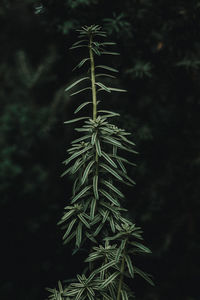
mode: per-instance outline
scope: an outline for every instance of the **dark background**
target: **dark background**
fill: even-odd
[[[199,266],[200,238],[198,232],[199,224],[200,139],[199,113],[200,109],[200,1],[194,0],[160,0],[156,1],[152,0],[45,0],[41,2],[30,0],[15,1],[2,0],[0,7],[0,62],[0,153],[1,233],[1,267],[0,296],[2,300],[41,300],[47,297],[46,286],[55,287],[59,279],[66,280],[82,270],[80,255],[71,256],[72,249],[68,246],[62,246],[62,230],[56,225],[71,194],[71,181],[66,177],[61,180],[60,175],[64,170],[61,162],[66,158],[66,150],[73,136],[73,126],[65,126],[62,122],[71,118],[73,109],[84,99],[70,97],[63,89],[80,76],[79,72],[70,73],[80,58],[81,53],[67,50],[76,39],[76,30],[84,25],[101,24],[108,33],[108,40],[117,42],[116,50],[122,55],[109,62],[109,66],[118,67],[120,72],[115,85],[128,90],[126,94],[114,94],[105,98],[104,107],[120,113],[122,117],[115,123],[133,133],[132,138],[136,143],[139,155],[132,158],[138,166],[130,171],[131,176],[137,183],[135,188],[126,192],[127,200],[126,206],[136,224],[142,227],[144,231],[145,244],[152,249],[152,254],[141,260],[141,267],[153,275],[156,286],[152,287],[142,280],[137,278],[132,282],[137,298],[141,300],[199,300],[199,285],[200,277]]]

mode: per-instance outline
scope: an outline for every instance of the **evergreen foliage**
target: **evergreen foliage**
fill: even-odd
[[[73,241],[75,253],[86,246],[88,241],[95,246],[88,250],[89,255],[85,260],[88,264],[83,274],[77,276],[77,281],[71,283],[63,288],[61,282],[58,283],[59,289],[48,289],[50,293],[49,299],[53,300],[68,299],[90,299],[124,300],[134,298],[132,291],[126,283],[125,278],[134,278],[136,273],[153,285],[151,277],[133,264],[136,255],[140,254],[151,253],[149,249],[141,243],[142,237],[142,230],[125,217],[123,213],[127,211],[121,205],[124,195],[118,188],[121,183],[131,186],[136,183],[127,175],[126,164],[133,164],[124,158],[122,152],[136,153],[133,142],[126,137],[131,134],[111,123],[110,119],[120,115],[111,111],[99,109],[102,99],[100,92],[125,91],[121,89],[106,86],[103,81],[97,81],[99,76],[110,77],[110,73],[98,73],[97,69],[102,69],[112,72],[118,71],[105,65],[95,65],[94,56],[111,55],[118,55],[118,53],[107,50],[106,46],[111,46],[115,43],[99,40],[99,38],[105,38],[106,34],[99,25],[83,26],[78,32],[80,40],[74,43],[70,49],[74,49],[88,47],[88,58],[83,58],[78,65],[79,69],[86,61],[89,65],[87,72],[90,76],[82,77],[67,87],[65,91],[69,91],[82,82],[89,81],[86,87],[72,94],[82,93],[87,89],[91,90],[88,96],[91,101],[84,102],[74,111],[75,115],[88,104],[92,104],[93,117],[80,117],[64,122],[68,124],[81,121],[86,118],[82,127],[74,128],[83,135],[72,142],[68,152],[69,156],[63,163],[68,167],[62,175],[71,174],[74,179],[73,190],[70,205],[66,206],[64,214],[59,222],[65,231],[63,238],[65,244]]]
[[[76,39],[73,28],[79,28],[84,24],[101,24],[109,34],[108,39],[116,41],[120,56],[104,56],[104,64],[120,70],[120,76],[115,80],[116,86],[128,89],[128,93],[104,93],[104,109],[120,113],[121,117],[115,119],[115,125],[135,133],[133,138],[139,152],[136,169],[126,165],[129,176],[137,181],[137,185],[132,189],[123,185],[116,188],[126,195],[125,201],[127,210],[126,217],[133,219],[144,229],[144,236],[153,252],[148,258],[137,256],[138,264],[143,269],[151,270],[156,279],[156,288],[152,288],[136,275],[134,282],[134,289],[139,300],[199,300],[199,294],[197,281],[200,275],[198,261],[200,245],[199,236],[199,175],[200,159],[199,155],[200,143],[199,117],[200,105],[199,99],[200,89],[199,55],[200,51],[200,9],[199,0],[177,0],[171,1],[157,0],[108,0],[88,1],[22,0],[18,1],[2,0],[0,6],[1,34],[0,32],[1,54],[0,76],[1,80],[0,99],[1,108],[0,113],[0,172],[2,247],[2,278],[0,288],[0,298],[5,300],[16,299],[42,300],[47,295],[44,286],[53,286],[57,279],[73,277],[79,272],[84,253],[81,249],[78,255],[71,256],[71,247],[68,243],[64,248],[61,242],[61,231],[56,225],[66,201],[71,196],[71,183],[69,174],[60,180],[59,175],[65,171],[61,161],[66,159],[65,147],[80,134],[73,130],[75,122],[63,127],[62,122],[70,118],[82,100],[87,102],[82,93],[75,95],[76,99],[69,97],[69,92],[64,93],[66,82],[70,84],[79,79],[79,72],[87,68],[87,61],[72,74],[71,72],[79,58],[80,51],[65,52]],[[98,80],[108,87],[112,86],[112,78],[98,76]],[[83,107],[86,116],[90,115],[91,104],[87,104]],[[123,158],[131,162],[132,153],[124,151]],[[99,68],[97,71],[106,72],[118,77],[118,72],[111,72]],[[81,90],[90,81],[84,81],[79,84]],[[99,65],[103,64],[100,57],[96,56]],[[66,267],[69,255],[71,265]],[[80,117],[78,111],[73,118]],[[71,92],[76,93],[78,85]]]

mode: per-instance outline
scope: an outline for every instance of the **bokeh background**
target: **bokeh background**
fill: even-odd
[[[70,245],[62,246],[62,233],[57,223],[70,196],[72,182],[66,177],[61,179],[60,175],[64,170],[61,162],[66,158],[66,150],[73,136],[73,126],[67,126],[62,123],[72,117],[73,110],[84,99],[80,97],[70,97],[63,89],[80,76],[79,72],[70,72],[81,57],[81,52],[67,50],[77,38],[76,30],[84,25],[99,24],[108,32],[108,40],[117,42],[115,49],[121,53],[120,57],[110,60],[109,65],[120,69],[119,77],[114,84],[129,91],[125,94],[114,94],[105,98],[104,107],[120,113],[121,117],[115,123],[133,133],[132,138],[136,143],[139,154],[132,159],[137,163],[137,168],[129,171],[137,184],[134,189],[126,190],[127,201],[126,206],[137,225],[143,227],[145,244],[152,249],[152,254],[143,258],[140,263],[141,268],[153,275],[156,286],[152,287],[142,280],[137,278],[132,283],[138,300],[199,300],[200,267],[199,263],[200,243],[199,228],[200,188],[200,23],[200,1],[194,0],[108,0],[45,0],[41,1],[29,0],[14,1],[2,0],[0,6],[0,56],[1,60],[0,69],[0,166],[1,256],[0,300],[41,300],[47,297],[46,287],[54,287],[59,279],[65,280],[81,272],[82,265],[80,255],[72,255]]]

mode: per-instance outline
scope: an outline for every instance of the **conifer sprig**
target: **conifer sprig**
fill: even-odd
[[[138,153],[134,149],[135,144],[127,138],[130,134],[123,129],[119,128],[110,121],[119,114],[111,111],[99,109],[98,106],[101,102],[97,98],[98,92],[103,91],[110,93],[127,91],[116,87],[108,87],[100,78],[116,78],[110,73],[117,73],[117,69],[104,65],[95,65],[95,56],[110,55],[118,55],[118,53],[105,49],[116,43],[104,41],[106,34],[97,24],[90,26],[84,26],[78,31],[80,40],[74,43],[70,49],[79,49],[84,47],[88,49],[88,57],[82,59],[75,68],[80,68],[88,64],[87,75],[70,84],[66,89],[67,92],[84,83],[88,83],[85,87],[72,93],[73,95],[87,91],[92,91],[87,101],[78,106],[74,114],[82,112],[86,106],[92,105],[92,116],[83,116],[66,121],[66,124],[84,121],[83,126],[74,128],[81,136],[71,142],[71,146],[68,150],[68,158],[63,162],[66,168],[62,176],[67,174],[74,177],[72,196],[59,223],[64,228],[63,242],[73,245],[76,252],[81,248],[85,247],[88,240],[95,245],[90,249],[89,256],[84,260],[88,265],[85,273],[77,276],[77,280],[71,283],[63,288],[61,282],[58,283],[58,289],[47,289],[50,293],[49,299],[54,300],[74,299],[105,300],[125,300],[134,298],[133,292],[127,284],[126,278],[133,278],[137,274],[153,285],[151,277],[133,264],[133,256],[140,254],[152,253],[142,242],[142,230],[125,217],[126,209],[122,207],[121,203],[125,196],[120,189],[122,183],[132,187],[136,182],[128,176],[127,165],[135,166],[135,164],[122,156],[127,152],[134,154]],[[98,69],[102,69],[107,73],[98,73]]]

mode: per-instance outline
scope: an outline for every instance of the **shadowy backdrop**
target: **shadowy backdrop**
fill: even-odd
[[[138,185],[133,189],[126,191],[128,209],[131,217],[144,231],[145,242],[154,253],[141,261],[141,266],[154,276],[156,286],[152,287],[138,278],[132,281],[137,300],[199,300],[199,291],[200,267],[198,263],[200,248],[199,225],[200,192],[199,188],[200,172],[200,125],[199,121],[200,103],[200,0],[157,0],[65,0],[61,1],[51,0],[36,1],[32,0],[2,0],[0,7],[0,55],[1,59],[0,70],[0,173],[1,247],[2,253],[0,295],[1,300],[43,300],[48,296],[45,287],[54,287],[59,279],[64,280],[74,276],[80,270],[82,262],[80,255],[71,255],[72,250],[69,245],[63,247],[61,229],[56,225],[71,194],[71,180],[66,177],[61,179],[60,175],[63,171],[62,161],[66,158],[66,150],[73,137],[73,126],[65,126],[62,122],[71,118],[73,109],[82,101],[81,97],[71,97],[63,91],[70,83],[78,78],[79,72],[71,72],[81,53],[67,50],[76,39],[76,30],[84,25],[99,24],[108,32],[109,40],[117,42],[116,49],[122,54],[109,63],[121,69],[116,83],[129,91],[125,95],[114,94],[106,98],[104,107],[120,113],[122,117],[117,119],[115,123],[133,133],[132,138],[136,143],[139,154],[133,158],[138,167],[129,171]]]

